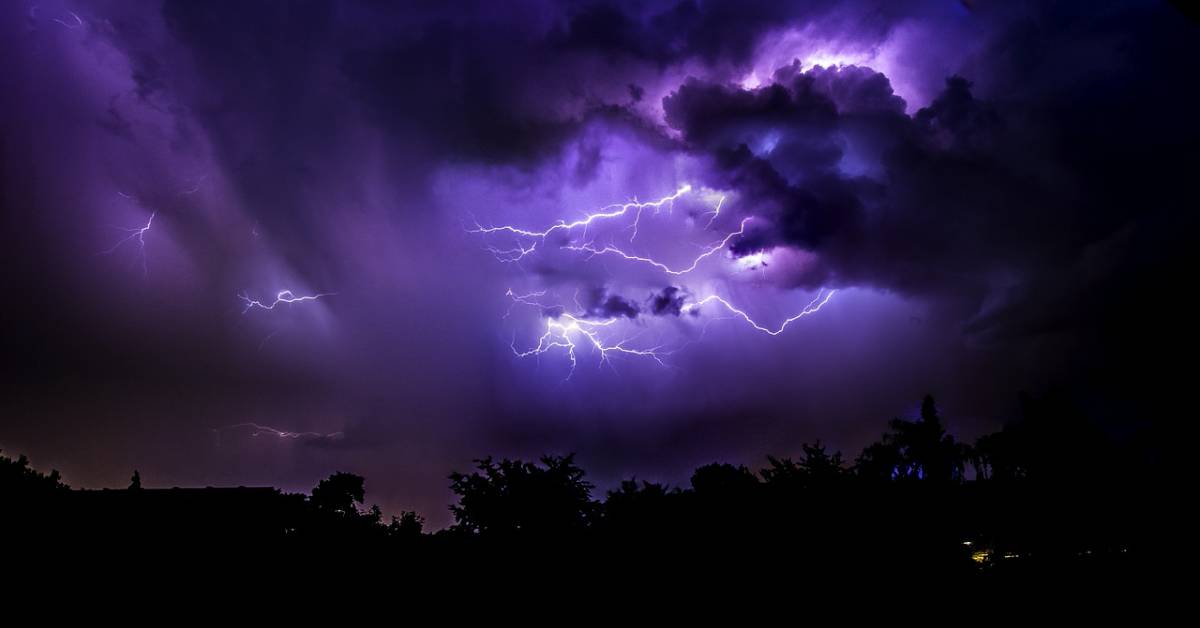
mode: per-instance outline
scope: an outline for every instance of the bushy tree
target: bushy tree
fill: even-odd
[[[744,465],[735,466],[727,463],[712,463],[697,468],[691,478],[691,484],[693,489],[698,495],[715,497],[741,495],[754,491],[760,484],[756,476]]]
[[[588,526],[597,514],[597,505],[590,496],[593,485],[585,479],[585,472],[575,464],[573,455],[542,457],[541,465],[515,460],[493,461],[491,457],[476,461],[476,471],[466,474],[455,472],[450,475],[451,489],[458,497],[458,504],[451,506],[458,531],[481,534],[557,534],[578,532]]]
[[[318,513],[349,519],[362,515],[355,504],[363,504],[365,496],[364,478],[354,474],[342,472],[338,472],[323,480],[313,489],[309,502]]]
[[[933,482],[953,482],[962,480],[964,468],[970,453],[969,447],[959,443],[945,431],[932,396],[927,395],[923,400],[920,420],[910,421],[898,418],[889,421],[889,431],[885,433],[881,441],[868,446],[856,462],[856,471],[861,477],[902,481],[921,480]]]
[[[802,444],[803,457],[797,462],[789,458],[778,458],[767,455],[769,466],[760,472],[765,483],[771,487],[791,490],[831,485],[844,477],[847,471],[840,452],[828,453],[825,447],[819,441],[814,444]]]
[[[42,473],[31,467],[26,456],[22,455],[16,460],[0,454],[0,492],[7,494],[42,494],[68,490],[70,488],[62,481],[58,470],[53,470],[48,474]]]
[[[388,536],[399,539],[411,540],[419,537],[422,533],[425,519],[414,511],[403,511],[399,517],[393,516],[387,527]]]

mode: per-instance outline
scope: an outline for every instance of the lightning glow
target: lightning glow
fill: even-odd
[[[250,298],[246,292],[237,295],[240,300],[244,303],[245,307],[242,314],[244,314],[255,308],[259,308],[265,310],[272,310],[282,304],[291,304],[317,300],[324,297],[336,295],[338,293],[321,293],[310,295],[296,296],[291,290],[282,290],[276,294],[274,300],[269,303],[265,303],[261,301]]]
[[[739,258],[736,261],[736,265],[739,270],[745,270],[764,269],[768,264],[768,253],[764,251],[749,254]]]

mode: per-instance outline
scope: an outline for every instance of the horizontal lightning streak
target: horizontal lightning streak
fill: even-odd
[[[246,422],[219,428],[212,430],[219,435],[221,432],[238,429],[247,429],[252,430],[250,435],[255,437],[261,434],[269,434],[277,437],[281,439],[291,439],[293,440],[307,438],[322,439],[331,439],[340,438],[344,436],[343,432],[339,431],[330,433],[323,433],[311,431],[299,432],[280,430],[272,427],[251,422]]]
[[[647,208],[657,209],[676,200],[683,195],[691,191],[691,185],[684,184],[673,194],[662,198],[656,201],[644,202],[633,201],[622,204],[615,204],[604,207],[594,213],[586,214],[584,218],[572,222],[560,221],[542,230],[531,230],[508,225],[485,227],[477,223],[475,228],[468,230],[468,233],[476,233],[487,234],[503,232],[525,237],[538,238],[544,238],[558,230],[569,231],[579,227],[586,227],[594,221],[620,217],[625,215],[632,210],[636,210],[639,218],[642,211]]]
[[[272,310],[281,304],[291,304],[301,302],[318,300],[323,297],[336,295],[338,293],[321,293],[313,295],[296,296],[291,290],[282,290],[276,294],[275,299],[269,303],[264,303],[258,300],[252,299],[244,292],[236,296],[245,304],[243,314],[254,308],[258,308],[266,310]]]
[[[692,304],[684,305],[683,312],[691,312],[710,302],[718,302],[733,314],[742,319],[752,327],[757,330],[772,336],[776,336],[780,334],[794,321],[817,312],[829,301],[837,290],[830,290],[826,292],[819,292],[815,298],[799,313],[786,319],[775,329],[765,327],[752,319],[747,313],[731,304],[720,296],[712,295]]]

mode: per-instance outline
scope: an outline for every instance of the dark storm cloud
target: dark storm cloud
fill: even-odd
[[[756,1],[739,5],[686,1],[650,3],[651,10],[644,12],[633,12],[627,3],[611,2],[586,2],[568,11],[566,23],[552,34],[550,40],[555,49],[567,51],[583,51],[617,57],[631,57],[663,65],[693,58],[700,58],[706,61],[728,60],[743,61],[753,52],[754,45],[763,31],[794,16],[798,12],[785,3]]]
[[[1087,108],[1057,108],[1052,101],[1042,115],[1033,116],[1027,108],[979,99],[967,78],[950,77],[939,95],[909,118],[883,75],[864,68],[798,70],[794,66],[776,72],[774,84],[752,90],[690,79],[663,102],[668,121],[694,150],[711,156],[713,184],[737,190],[768,224],[756,224],[730,248],[737,256],[785,245],[817,253],[821,261],[796,280],[805,284],[871,285],[912,294],[983,294],[995,276],[1011,272],[1023,286],[1056,260],[1077,258],[1095,241],[1078,237],[1100,215],[1135,220],[1142,207],[1115,204],[1107,189],[1123,187],[1119,179],[1090,181],[1086,189],[1076,184],[1087,176],[1078,170],[1077,148],[1053,141],[1057,129],[1077,127]],[[1126,137],[1128,155],[1144,154],[1167,137]],[[1095,118],[1095,126],[1072,140],[1090,142],[1105,135],[1113,121]],[[1144,170],[1146,165],[1116,155],[1130,172]]]
[[[821,24],[833,33],[849,32],[857,39],[870,41],[882,38],[906,12],[894,3],[869,0],[858,2],[840,2],[836,0],[814,0],[806,2],[781,2],[774,0],[744,0],[737,2],[716,2],[697,0],[667,0],[633,3],[614,1],[584,1],[569,5],[561,22],[548,36],[551,52],[583,52],[600,55],[614,63],[630,59],[648,62],[661,66],[697,60],[711,66],[744,64],[750,61],[764,34],[799,25]]]
[[[656,316],[661,316],[668,315],[679,316],[683,307],[690,295],[676,286],[668,286],[663,289],[649,298],[649,309],[652,314]]]
[[[583,291],[580,295],[580,304],[584,310],[583,315],[588,318],[606,319],[624,317],[635,320],[641,312],[641,308],[637,303],[615,294],[610,294],[606,287],[600,286]]]
[[[342,116],[331,104],[350,101],[363,108],[374,122],[403,141],[415,142],[430,156],[527,163],[545,158],[573,136],[590,115],[641,100],[646,88],[628,78],[654,80],[665,67],[697,61],[723,71],[748,64],[761,37],[800,20],[829,20],[842,29],[846,7],[837,2],[784,3],[765,0],[746,3],[674,1],[631,4],[617,2],[533,3],[504,7],[484,2],[446,8],[433,4],[402,8],[370,3],[342,3],[314,0],[283,5],[203,3],[169,0],[162,11],[173,36],[188,48],[209,84],[221,94],[220,115],[227,120],[264,106],[277,114],[266,130],[284,147],[338,132]],[[867,40],[884,36],[897,17],[884,4],[854,21],[855,37]],[[163,86],[163,66],[151,56],[142,56],[135,71],[141,94]],[[127,27],[117,37],[129,36]]]

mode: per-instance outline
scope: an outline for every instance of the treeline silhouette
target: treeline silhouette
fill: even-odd
[[[145,489],[136,471],[128,489],[72,490],[55,471],[39,473],[25,459],[0,456],[0,503],[6,538],[84,547],[116,543],[123,547],[256,547],[372,551],[425,562],[514,560],[546,555],[565,562],[673,565],[673,569],[763,561],[789,573],[824,577],[859,574],[898,577],[918,571],[986,577],[1052,567],[1093,574],[1111,568],[1125,569],[1160,552],[1152,463],[1127,444],[1116,443],[1061,400],[1022,397],[1022,419],[968,445],[948,434],[932,397],[926,396],[917,420],[892,419],[885,433],[850,462],[818,442],[804,445],[795,457],[768,456],[761,471],[719,462],[699,467],[681,488],[629,478],[600,498],[572,455],[543,457],[538,461],[480,459],[472,470],[449,475],[454,525],[434,533],[424,532],[424,518],[410,511],[386,520],[378,506],[366,507],[364,477],[339,472],[320,482],[307,496],[266,488]]]

